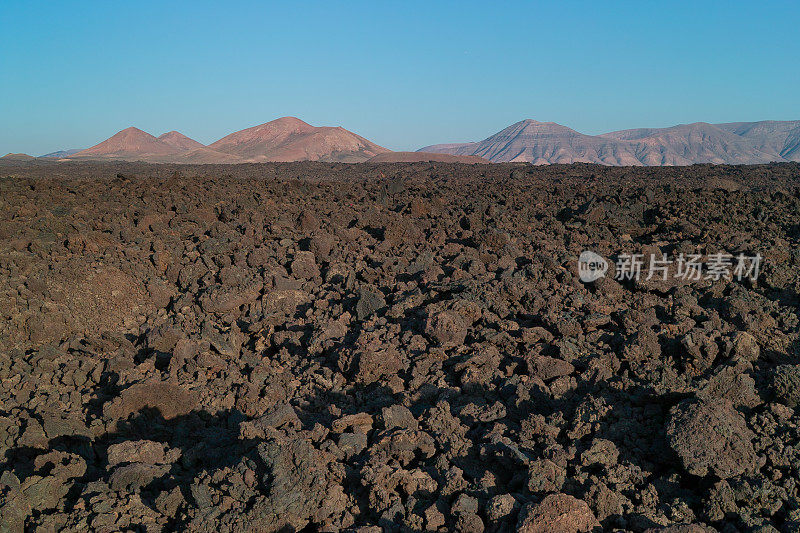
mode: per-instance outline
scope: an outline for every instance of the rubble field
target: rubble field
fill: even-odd
[[[582,164],[549,166],[428,163],[366,164],[291,163],[199,166],[35,162],[0,166],[0,531],[333,531],[586,532],[590,531],[747,532],[800,531],[800,165],[615,168]],[[720,253],[763,257],[756,277],[683,280],[670,265],[667,278],[617,279],[616,259],[628,253],[652,257]],[[578,257],[587,249],[609,259],[609,272],[594,282],[579,280]]]

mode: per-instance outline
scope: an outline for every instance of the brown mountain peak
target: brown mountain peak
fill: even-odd
[[[161,141],[152,135],[135,127],[130,127],[118,132],[109,138],[96,145],[77,153],[71,157],[76,158],[111,159],[134,160],[146,160],[153,157],[160,157],[172,154],[179,150],[169,144]]]
[[[167,144],[177,149],[189,151],[204,147],[202,144],[177,131],[173,130],[159,136],[158,140]]]
[[[389,151],[341,127],[315,127],[295,117],[283,117],[278,119],[233,133],[209,145],[212,150],[237,156],[248,162],[313,160],[354,162],[363,161],[379,153]]]

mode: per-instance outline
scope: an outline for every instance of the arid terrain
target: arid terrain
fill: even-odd
[[[156,137],[135,127],[126,128],[96,145],[84,150],[55,152],[42,157],[60,160],[95,161],[124,161],[158,163],[207,164],[225,164],[304,161],[349,162],[364,162],[372,157],[390,151],[340,127],[314,127],[294,117],[283,117],[263,124],[232,133],[206,146],[174,130]],[[24,154],[8,154],[13,159],[19,160]]]
[[[480,156],[493,162],[531,162],[535,164],[560,164],[580,162],[619,166],[662,166],[704,164],[760,164],[774,162],[800,162],[800,121],[777,121],[771,120],[714,124],[699,122],[663,128],[641,128],[610,132],[598,135],[587,135],[553,122],[544,122],[528,119],[516,123],[479,142],[431,145],[419,150],[425,152]]]
[[[800,163],[750,166],[624,167],[427,162],[350,164],[329,162],[193,165],[27,161],[13,158],[0,162],[0,531],[337,531],[584,532],[588,531],[757,532],[800,531]],[[623,254],[761,254],[763,262],[757,279],[660,279],[579,281],[578,256],[587,249],[612,260]],[[191,150],[193,145],[178,135],[150,139],[133,132],[159,154],[169,142]],[[245,153],[249,140],[239,137],[209,148]],[[352,150],[381,151],[356,143]]]
[[[453,163],[512,163],[557,164],[589,163],[613,166],[683,166],[695,164],[749,165],[782,162],[800,162],[800,121],[765,121],[712,124],[700,122],[663,128],[636,128],[595,135],[586,135],[560,124],[529,119],[519,121],[479,142],[440,144],[424,147],[415,152],[393,152],[341,127],[315,127],[295,117],[283,117],[263,124],[232,133],[206,146],[176,131],[171,131],[156,137],[132,126],[85,150],[60,150],[39,157],[53,161],[119,161],[182,164],[223,164],[304,161],[390,163],[435,161]],[[32,156],[22,153],[10,153],[0,158],[9,163],[34,160]]]

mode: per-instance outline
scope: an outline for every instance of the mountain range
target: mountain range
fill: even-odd
[[[263,124],[232,133],[207,146],[200,143],[176,131],[172,131],[156,137],[135,127],[130,127],[119,132],[99,144],[66,156],[70,160],[112,160],[141,161],[161,163],[250,163],[280,161],[299,161],[308,160],[336,162],[360,162],[389,151],[341,127],[314,127],[299,119],[292,117],[284,117]]]
[[[529,119],[518,122],[479,142],[431,145],[414,152],[393,152],[341,127],[315,127],[295,117],[285,117],[232,133],[206,146],[176,131],[171,131],[156,137],[135,127],[130,127],[87,149],[54,152],[40,157],[58,160],[117,160],[162,163],[249,163],[286,161],[369,162],[373,163],[427,161],[474,163],[499,162],[525,162],[540,164],[584,162],[618,166],[629,165],[641,166],[684,165],[699,163],[730,164],[757,164],[775,162],[800,161],[800,121],[767,121],[712,124],[700,122],[663,128],[645,128],[622,130],[596,135],[587,135],[553,122],[541,122]],[[19,161],[30,157],[23,154],[11,154],[1,159]]]
[[[445,153],[459,155],[476,155],[494,162],[526,162],[541,164],[584,162],[618,166],[624,165],[649,166],[672,165],[688,165],[696,163],[733,164],[755,164],[773,162],[800,161],[800,121],[770,121],[712,124],[699,122],[664,128],[648,128],[624,130],[597,135],[586,135],[559,124],[528,119],[518,122],[479,142],[434,145],[421,148],[421,152]]]

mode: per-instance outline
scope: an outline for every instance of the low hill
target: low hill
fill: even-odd
[[[9,153],[4,156],[0,157],[3,161],[28,161],[35,160],[36,158],[27,154],[21,153]]]

